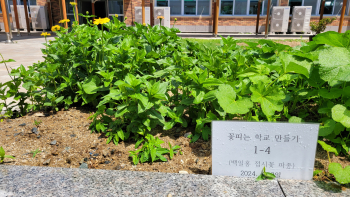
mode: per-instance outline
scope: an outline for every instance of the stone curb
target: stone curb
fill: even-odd
[[[152,196],[167,197],[170,193],[172,197],[179,196],[283,196],[313,196],[317,197],[324,196],[350,196],[349,189],[345,191],[339,190],[331,192],[327,191],[319,184],[312,181],[277,180],[256,182],[255,179],[220,176],[167,173],[158,173],[148,172],[99,170],[91,169],[67,168],[38,167],[28,166],[18,166],[0,165],[0,196],[96,196]]]

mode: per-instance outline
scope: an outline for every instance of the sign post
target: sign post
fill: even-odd
[[[256,177],[260,175],[264,166],[268,172],[275,174],[276,178],[287,179],[312,180],[315,158],[319,125],[315,124],[274,123],[256,122],[228,121],[212,121],[212,175],[221,175],[243,177]]]

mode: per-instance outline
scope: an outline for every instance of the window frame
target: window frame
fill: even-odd
[[[316,14],[311,14],[311,16],[320,16],[320,11],[322,0],[317,0],[316,10]],[[347,1],[347,6],[346,4],[347,9],[345,11],[345,16],[348,16],[349,14],[350,5],[350,1]],[[332,14],[324,14],[324,16],[337,16],[337,14],[334,14],[335,4],[332,9]],[[304,6],[304,4],[305,0],[302,0],[302,5],[300,6]],[[341,1],[342,3],[342,0],[334,0],[335,2],[337,1]],[[341,14],[340,12],[339,14]],[[290,16],[292,16],[291,14]],[[292,7],[291,8],[292,10]]]
[[[222,1],[220,0],[219,7],[219,16],[256,16],[258,14],[249,14],[250,2],[252,0],[247,0],[247,7],[246,14],[244,15],[235,15],[234,11],[235,9],[235,1],[237,0],[232,0],[233,2],[233,4],[232,15],[230,14],[221,14],[221,3]],[[267,15],[262,13],[264,13],[264,6],[265,2],[268,3],[268,0],[264,0],[261,5],[262,7],[261,6],[261,11],[260,16],[265,16]],[[277,0],[277,6],[279,6],[280,1]]]
[[[184,14],[184,4],[185,0],[181,0],[181,13],[180,15],[176,14],[177,15],[171,14],[169,15],[173,17],[180,16],[190,17],[207,16],[211,16],[212,14],[212,0],[209,0],[209,14],[204,14],[202,15],[198,14],[198,0],[196,0],[196,14],[194,15],[188,15]],[[166,0],[168,1],[168,5],[167,7],[170,7],[170,0]],[[157,0],[155,1],[155,5],[157,5],[157,1]],[[166,6],[158,6],[160,7],[166,7]],[[159,7],[157,6],[155,6],[157,7]]]

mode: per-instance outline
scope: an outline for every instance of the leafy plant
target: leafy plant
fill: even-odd
[[[5,155],[5,151],[1,145],[0,150],[0,163],[3,163],[4,162],[4,158],[9,158],[14,159],[16,158],[10,155]]]
[[[326,18],[322,19],[317,22],[312,22],[310,23],[311,31],[315,32],[315,34],[318,34],[325,31],[327,25],[332,23],[335,19],[336,21],[336,17],[332,18]]]
[[[36,149],[36,150],[29,152],[33,154],[33,159],[36,155],[36,154],[41,152],[43,152],[38,150],[40,149]]]
[[[272,173],[266,172],[265,166],[264,166],[262,171],[260,175],[256,178],[256,181],[264,180],[269,179],[267,180],[272,180],[276,178],[276,176]]]
[[[149,134],[145,137],[146,140],[141,149],[139,149],[135,151],[129,151],[130,153],[129,157],[133,157],[132,158],[134,165],[137,165],[140,161],[141,163],[148,162],[153,162],[159,160],[163,161],[167,161],[167,159],[162,155],[170,153],[169,154],[169,158],[172,159],[175,153],[176,155],[177,151],[177,150],[181,148],[181,147],[177,145],[173,146],[169,143],[169,149],[165,148],[163,148],[159,145],[164,143],[164,141],[160,140],[158,137],[156,138]],[[141,139],[140,138],[135,145],[135,149],[145,140]]]
[[[38,127],[42,122],[43,121],[38,121],[34,120],[34,125]]]
[[[335,178],[339,183],[344,184],[350,183],[350,166],[346,166],[343,170],[342,166],[338,163],[331,162],[329,152],[332,152],[336,154],[337,155],[339,154],[337,150],[324,142],[319,140],[318,142],[322,147],[323,149],[327,151],[328,158],[329,162],[328,169],[329,173],[333,174]]]

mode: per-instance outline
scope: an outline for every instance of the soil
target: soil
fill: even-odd
[[[66,111],[60,111],[56,113],[51,113],[38,112],[29,114],[23,117],[12,119],[7,119],[0,124],[0,144],[5,150],[7,155],[11,155],[16,157],[16,159],[5,159],[5,165],[20,165],[43,166],[73,168],[78,168],[83,163],[87,163],[89,168],[97,169],[120,170],[142,171],[176,173],[180,171],[186,171],[191,174],[211,174],[211,141],[206,142],[201,139],[194,143],[190,143],[190,139],[184,137],[184,134],[193,131],[195,128],[184,128],[178,127],[167,131],[157,128],[157,133],[153,133],[166,143],[161,145],[166,149],[169,141],[173,145],[180,145],[183,155],[178,154],[171,160],[166,156],[169,162],[142,163],[144,164],[133,165],[128,151],[133,151],[136,143],[131,141],[121,142],[116,146],[112,143],[106,144],[107,137],[99,133],[90,133],[89,126],[92,121],[88,119],[91,114],[89,110],[85,108],[72,108]],[[328,162],[327,153],[319,146],[316,155],[315,169],[327,170]],[[344,167],[350,164],[350,160],[342,156],[336,156],[332,153],[330,154],[332,162],[338,162]],[[315,180],[334,180],[328,173],[326,177],[324,173],[314,177]],[[34,158],[31,152],[38,149],[41,151]],[[31,130],[37,127],[39,134],[34,134]],[[35,121],[40,124],[37,126],[33,125]]]

